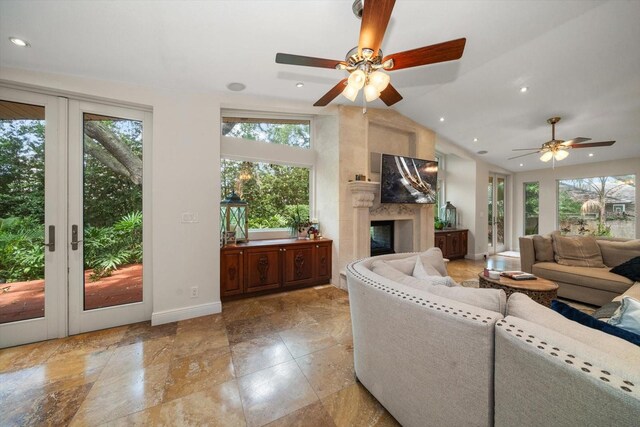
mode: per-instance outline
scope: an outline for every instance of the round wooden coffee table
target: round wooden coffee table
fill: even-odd
[[[478,274],[480,288],[494,288],[504,290],[508,299],[510,295],[516,292],[520,292],[525,294],[535,301],[548,307],[551,307],[551,301],[557,298],[557,291],[559,287],[556,283],[539,277],[534,280],[514,280],[502,276],[498,279],[486,278],[482,272]]]

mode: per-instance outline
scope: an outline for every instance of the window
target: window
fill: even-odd
[[[529,182],[524,184],[524,234],[527,235],[538,234],[539,226],[539,182]]]
[[[310,149],[310,120],[306,119],[279,118],[223,117],[222,122],[222,136],[237,138],[240,140],[257,141],[303,148]]]
[[[228,110],[223,112],[221,135],[221,194],[223,198],[233,191],[249,204],[249,218],[250,239],[288,237],[288,219],[299,211],[303,219],[313,217],[313,191],[315,154],[311,149],[311,117],[294,117]],[[265,234],[268,230],[273,233]]]
[[[236,161],[222,158],[221,169],[222,197],[224,197],[233,191],[249,204],[249,229],[263,229],[284,228],[288,226],[287,219],[298,207],[303,217],[309,217],[309,183],[310,169],[302,167],[289,166],[258,162]]]
[[[623,175],[621,176],[609,176],[564,180],[558,180],[558,227],[565,232],[575,234],[587,234],[599,236],[609,236],[629,238],[635,238],[635,175]]]

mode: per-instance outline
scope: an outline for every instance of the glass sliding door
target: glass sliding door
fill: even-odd
[[[524,210],[523,208],[524,216],[524,234],[526,235],[539,234],[539,182],[528,182],[524,184]]]
[[[65,289],[66,262],[63,243],[65,207],[55,202],[65,191],[64,174],[59,173],[64,163],[65,145],[60,143],[58,128],[61,110],[66,111],[66,99],[4,88],[0,88],[0,348],[57,337],[65,334],[64,312],[66,308]]]
[[[144,257],[143,244],[144,230],[143,223],[144,143],[149,134],[150,113],[84,102],[70,101],[70,189],[69,198],[70,210],[68,227],[70,231],[70,333],[76,333],[150,319],[151,308],[150,293],[143,274]]]
[[[495,174],[490,174],[488,184],[488,252],[492,254],[504,251],[506,247],[505,243],[506,199],[506,176]]]

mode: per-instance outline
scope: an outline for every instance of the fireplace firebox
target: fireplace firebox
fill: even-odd
[[[371,256],[374,256],[395,253],[394,248],[394,221],[390,220],[388,221],[371,221],[370,232],[370,240],[371,244],[370,249]]]

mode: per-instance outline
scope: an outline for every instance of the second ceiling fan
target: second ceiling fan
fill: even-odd
[[[510,160],[534,154],[541,153],[540,161],[547,162],[551,160],[558,161],[565,159],[569,154],[568,150],[578,148],[588,148],[608,146],[614,145],[615,141],[608,141],[596,142],[584,144],[584,142],[592,140],[590,138],[578,137],[566,141],[557,139],[555,137],[555,125],[562,119],[559,117],[551,117],[546,122],[552,125],[552,139],[546,142],[539,148],[512,149],[515,151],[532,151],[532,152],[507,159]]]
[[[324,68],[332,68],[349,71],[349,77],[342,80],[317,101],[313,106],[325,106],[342,93],[347,98],[354,102],[360,89],[364,88],[364,96],[367,102],[371,102],[379,97],[387,106],[391,106],[403,98],[390,83],[390,76],[383,71],[391,71],[460,59],[466,43],[465,37],[458,39],[384,56],[380,48],[396,0],[356,0],[353,5],[353,9],[357,16],[361,15],[361,26],[358,46],[350,50],[343,61],[280,53],[276,54],[276,63]]]

